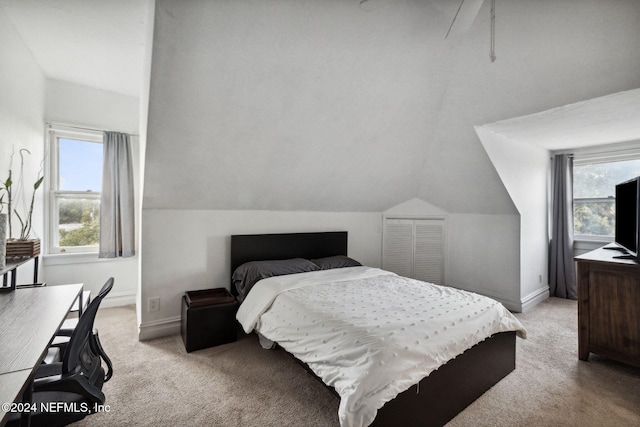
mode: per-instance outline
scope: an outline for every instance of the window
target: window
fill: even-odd
[[[89,131],[52,127],[49,134],[51,168],[50,175],[49,222],[48,240],[49,254],[67,253],[98,252],[100,207],[100,194],[102,183],[102,173],[103,141],[102,133]]]
[[[573,172],[574,176],[573,184],[574,206],[574,230],[575,238],[579,240],[612,240],[615,232],[615,185],[640,175],[640,158],[627,158],[611,161],[609,156],[605,161],[594,158],[582,158],[575,156]]]

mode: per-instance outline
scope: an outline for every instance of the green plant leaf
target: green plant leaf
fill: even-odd
[[[38,179],[34,185],[34,191],[38,189],[42,183],[44,178],[44,176]]]

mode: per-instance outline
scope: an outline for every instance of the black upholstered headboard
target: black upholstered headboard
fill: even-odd
[[[348,233],[344,231],[332,232],[294,233],[277,234],[231,235],[231,275],[237,267],[249,261],[290,259],[298,257],[308,259],[319,258],[336,255],[347,255],[347,247]]]

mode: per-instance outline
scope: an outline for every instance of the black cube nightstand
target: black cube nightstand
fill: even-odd
[[[197,350],[235,341],[237,340],[235,315],[237,310],[237,303],[232,295],[224,288],[187,292],[182,298],[181,323],[181,334],[187,353]]]

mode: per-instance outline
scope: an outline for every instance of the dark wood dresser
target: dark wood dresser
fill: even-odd
[[[578,326],[579,340],[578,351],[580,360],[588,360],[590,351],[634,366],[640,366],[640,265],[634,260],[616,259],[621,253],[617,251],[602,248],[576,257],[578,272]]]

